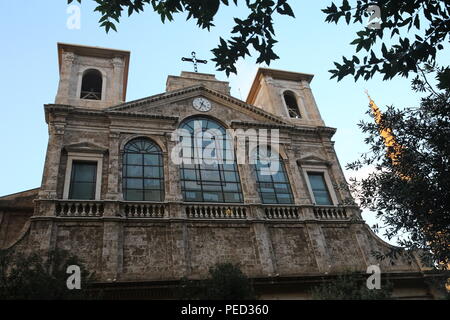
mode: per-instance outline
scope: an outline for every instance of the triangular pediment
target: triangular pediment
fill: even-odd
[[[203,113],[205,115],[216,116],[220,114],[221,109],[228,109],[227,112],[232,114],[236,118],[231,120],[241,119],[249,121],[253,121],[277,124],[287,124],[283,119],[277,116],[224,93],[210,89],[202,85],[198,85],[168,92],[125,103],[115,106],[107,108],[105,112],[114,114],[123,113],[139,115],[172,116],[178,116],[189,111],[196,113],[192,108],[191,101],[196,97],[200,96],[209,100],[214,104],[216,110],[212,109],[212,111]]]
[[[314,165],[318,166],[321,165],[330,166],[331,164],[331,162],[317,155],[313,155],[309,154],[311,155],[306,155],[297,160],[297,163],[300,165]]]
[[[83,143],[79,143],[67,145],[63,148],[68,152],[78,152],[97,153],[102,153],[106,152],[107,148],[91,143],[87,142],[81,142]]]

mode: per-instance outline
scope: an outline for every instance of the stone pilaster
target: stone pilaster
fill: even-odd
[[[326,241],[320,226],[319,224],[311,223],[307,223],[306,228],[314,255],[318,268],[319,272],[324,273],[328,273],[331,268],[331,263],[330,263],[326,247]]]
[[[113,71],[114,75],[113,75],[112,79],[114,79],[113,83],[107,84],[107,86],[110,86],[105,90],[111,89],[111,93],[107,95],[110,96],[113,101],[123,101],[125,97],[122,97],[122,87],[121,89],[122,83],[118,80],[122,78],[123,66],[123,62],[122,58],[117,56],[112,59]],[[105,78],[104,81],[106,80]]]
[[[60,165],[61,154],[63,146],[64,131],[65,123],[49,123],[49,139],[47,149],[46,157],[44,166],[44,170],[39,197],[41,199],[57,199],[57,185],[58,173]]]
[[[122,274],[123,262],[123,224],[119,221],[112,221],[108,220],[104,221],[103,228],[102,264],[103,267],[102,272],[102,280],[112,280],[117,279],[118,275]]]
[[[253,231],[255,236],[256,248],[258,252],[259,257],[259,261],[261,268],[262,272],[262,276],[273,276],[277,274],[276,258],[275,258],[270,234],[268,228],[269,225],[262,221],[253,223]],[[257,215],[259,216],[263,214],[263,209],[255,206],[254,209],[262,211]]]
[[[55,103],[65,104],[68,100],[71,80],[70,80],[72,72],[72,68],[75,58],[75,54],[72,52],[63,52],[62,56],[62,60],[60,74],[60,78],[58,90],[56,98]]]
[[[163,153],[164,161],[164,170],[167,175],[165,178],[166,184],[166,195],[165,197],[166,201],[180,201],[182,200],[180,180],[180,170],[179,166],[175,164],[172,160],[172,153],[177,143],[176,141],[171,141],[171,134],[167,132],[166,136],[167,148],[167,153]]]
[[[340,164],[337,157],[334,147],[334,142],[330,141],[327,141],[323,143],[325,147],[324,150],[326,151],[328,160],[331,164],[329,168],[329,172],[333,182],[336,186],[334,187],[339,203],[343,203],[343,202],[353,198],[349,191],[344,173]]]
[[[177,278],[188,277],[190,273],[190,262],[189,245],[188,228],[185,222],[175,222],[170,224],[171,238],[172,267],[173,273],[173,277]]]
[[[311,120],[317,121],[318,126],[319,125],[324,125],[324,123],[322,119],[317,105],[315,100],[308,82],[308,81],[303,80],[305,81],[302,81],[302,96],[304,97],[308,114]]]
[[[254,165],[250,163],[250,155],[247,157],[245,157],[245,153],[241,156],[237,156],[237,159],[245,158],[235,162],[245,162],[243,163],[238,163],[237,166],[240,178],[242,190],[242,194],[244,199],[244,203],[249,204],[260,203],[260,198],[257,191],[256,182],[256,178],[255,174]],[[245,139],[236,139],[236,148],[237,152],[243,151],[245,152],[246,148]],[[251,152],[251,150],[248,151]]]
[[[109,135],[109,155],[108,160],[109,158],[108,169],[108,182],[106,198],[108,200],[122,200],[123,196],[119,192],[119,170],[120,166],[119,163],[120,159],[119,148],[119,132],[111,131]]]
[[[245,204],[249,204],[260,203],[260,198],[258,194],[255,181],[256,177],[254,177],[255,173],[252,165],[247,163],[248,164],[237,164],[241,182],[242,192]]]
[[[311,204],[311,199],[308,192],[304,179],[303,174],[299,168],[296,160],[295,153],[291,148],[286,146],[286,152],[288,159],[283,160],[291,187],[293,194],[294,200],[297,205],[307,204]]]

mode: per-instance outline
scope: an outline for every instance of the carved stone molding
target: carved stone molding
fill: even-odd
[[[72,152],[93,153],[98,153],[102,154],[106,152],[108,149],[101,146],[99,146],[95,144],[87,142],[81,142],[83,143],[78,143],[65,146],[64,149],[68,152]]]
[[[120,135],[120,132],[116,131],[110,131],[109,136],[110,139],[119,139]]]
[[[112,58],[112,64],[114,68],[119,68],[123,66],[123,59],[120,57],[116,57]]]
[[[65,62],[68,62],[73,63],[73,62],[75,59],[75,54],[72,52],[66,52],[66,50],[63,54],[63,58]]]
[[[310,155],[297,160],[297,164],[301,166],[301,165],[305,165],[324,166],[331,167],[333,163],[325,159],[312,155]]]
[[[65,131],[65,125],[61,124],[54,124],[54,125],[50,127],[51,132],[56,135],[64,135]]]

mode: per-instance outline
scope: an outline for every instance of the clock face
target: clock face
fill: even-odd
[[[206,112],[210,110],[211,110],[211,102],[205,98],[200,97],[193,99],[193,107],[197,110],[202,112]]]

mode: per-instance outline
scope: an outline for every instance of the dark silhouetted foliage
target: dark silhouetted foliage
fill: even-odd
[[[244,275],[238,266],[230,263],[220,263],[210,268],[208,278],[204,280],[198,281],[184,279],[180,285],[179,298],[184,299],[219,300],[246,300],[255,299],[256,297],[251,281]]]
[[[328,282],[315,286],[311,291],[313,299],[320,300],[383,300],[390,299],[392,291],[392,286],[389,282],[382,283],[380,289],[368,289],[366,285],[366,280],[368,276],[349,272],[337,277],[335,281]]]
[[[50,253],[46,259],[36,253],[25,255],[2,250],[0,253],[0,299],[34,299],[43,300],[66,299],[80,299],[95,298],[88,290],[89,283],[93,280],[93,275],[89,274],[80,259],[64,250],[57,250]],[[76,265],[80,267],[81,271],[81,289],[68,290],[66,282],[70,275],[66,273],[68,265]]]

